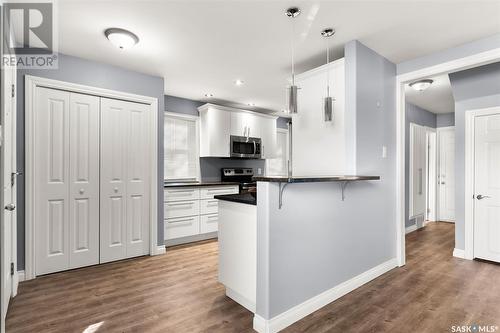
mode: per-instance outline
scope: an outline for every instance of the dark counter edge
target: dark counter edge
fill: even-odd
[[[170,187],[190,187],[211,186],[224,186],[239,185],[239,183],[237,182],[203,182],[195,183],[185,182],[187,183],[181,182],[174,182],[170,183],[168,182],[164,182],[164,186],[165,188]]]
[[[367,176],[345,175],[340,176],[313,177],[264,177],[258,176],[253,178],[254,181],[268,182],[287,183],[298,183],[321,182],[336,182],[353,181],[376,180],[380,180],[380,176]]]
[[[255,197],[248,193],[244,193],[242,194],[236,194],[222,195],[218,195],[214,196],[214,198],[219,200],[240,203],[244,204],[257,205],[257,201]]]

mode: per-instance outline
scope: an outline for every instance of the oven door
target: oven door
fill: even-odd
[[[248,138],[240,136],[230,136],[230,153],[231,157],[246,158],[260,158],[260,139],[256,138]]]

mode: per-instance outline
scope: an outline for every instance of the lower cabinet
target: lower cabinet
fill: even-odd
[[[165,202],[164,203],[164,237],[166,241],[178,240],[181,239],[186,242],[192,241],[197,236],[204,236],[218,231],[218,200],[213,198],[216,195],[233,194],[239,193],[239,189],[238,185],[224,185],[220,186],[184,187],[166,188],[164,191]]]

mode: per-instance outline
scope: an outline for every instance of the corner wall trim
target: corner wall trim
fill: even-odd
[[[158,245],[156,250],[154,254],[155,255],[161,255],[166,253],[166,249],[165,245]]]
[[[398,266],[398,262],[397,258],[393,258],[362,273],[318,295],[313,297],[298,305],[268,320],[267,320],[255,313],[253,321],[253,329],[260,333],[274,333],[280,331],[310,314],[315,311],[336,300],[366,283],[374,279]]]
[[[405,234],[407,234],[417,230],[418,228],[416,223],[414,224],[409,226],[405,228]]]
[[[464,259],[466,259],[465,255],[465,251],[461,249],[454,248],[453,253],[453,257]]]
[[[18,281],[20,282],[25,281],[25,271],[23,270],[21,270],[17,272],[18,277]]]

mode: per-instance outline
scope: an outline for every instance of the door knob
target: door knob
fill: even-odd
[[[6,205],[4,208],[9,211],[14,211],[16,207],[15,205],[11,203],[11,204]]]
[[[118,188],[116,186],[114,189],[115,194],[116,193],[118,192]]]
[[[80,194],[84,194],[84,190],[82,187],[79,191]]]
[[[483,195],[480,194],[475,197],[479,200],[481,200],[485,198],[491,198],[490,196],[484,195]]]

